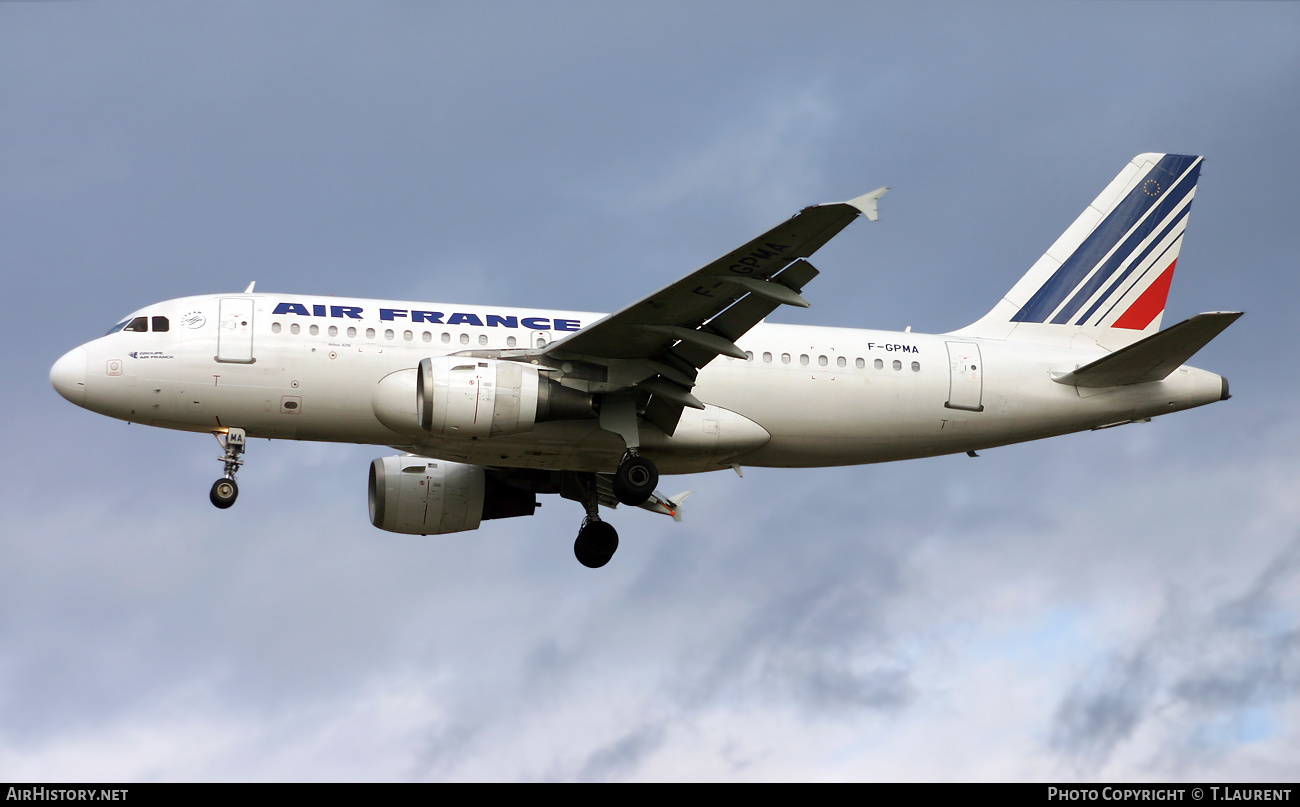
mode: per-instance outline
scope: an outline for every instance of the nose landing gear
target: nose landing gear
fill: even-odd
[[[234,504],[238,495],[238,488],[234,475],[243,463],[242,454],[245,450],[246,434],[245,430],[238,428],[229,428],[225,434],[214,434],[225,451],[221,459],[224,464],[225,475],[214,482],[210,490],[210,501],[217,508],[225,510]]]

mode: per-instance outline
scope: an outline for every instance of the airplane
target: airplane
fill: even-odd
[[[1162,331],[1160,327],[1203,157],[1148,152],[1134,158],[986,315],[964,328],[936,335],[766,323],[779,306],[809,307],[803,289],[818,273],[807,258],[861,215],[875,222],[885,187],[846,202],[810,206],[740,247],[614,314],[262,293],[254,290],[174,299],[145,307],[118,322],[106,335],[73,349],[52,365],[50,382],[62,397],[89,410],[129,422],[214,435],[221,445],[224,473],[209,490],[212,505],[228,509],[238,497],[237,478],[249,437],[387,445],[403,453],[372,460],[368,484],[370,522],[386,532],[429,535],[478,529],[482,521],[533,515],[539,494],[559,494],[586,509],[573,551],[584,567],[603,567],[618,549],[618,532],[600,515],[600,507],[635,506],[679,519],[685,493],[669,497],[656,490],[660,476],[752,467],[817,467],[865,464],[959,453],[1136,422],[1230,398],[1227,379],[1183,364],[1242,314],[1234,311],[1201,313]]]

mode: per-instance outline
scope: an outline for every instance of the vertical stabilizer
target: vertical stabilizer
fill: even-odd
[[[1199,156],[1147,153],[1135,157],[985,317],[956,333],[972,337],[1067,343],[1082,335],[1111,350],[1119,349],[1159,330],[1203,158]]]

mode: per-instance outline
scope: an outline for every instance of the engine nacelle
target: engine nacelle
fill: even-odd
[[[511,486],[488,474],[483,467],[408,455],[379,458],[372,461],[369,477],[369,508],[372,525],[387,531],[408,534],[441,534],[478,529],[482,520],[532,515],[537,505],[534,494]]]
[[[439,435],[465,437],[485,437],[530,432],[536,422],[595,416],[591,395],[567,388],[540,374],[537,367],[516,362],[453,356],[422,359],[416,373],[416,416],[421,430]]]

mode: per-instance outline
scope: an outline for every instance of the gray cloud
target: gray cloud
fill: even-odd
[[[586,781],[605,781],[626,776],[634,772],[645,756],[660,748],[664,741],[664,732],[661,726],[644,726],[633,730],[623,737],[607,746],[596,750],[577,772],[577,778]]]
[[[1206,606],[1185,592],[1169,601],[1163,616],[1128,656],[1108,660],[1067,692],[1054,715],[1051,743],[1054,749],[1089,770],[1101,770],[1111,755],[1147,721],[1173,720],[1180,728],[1164,740],[1170,746],[1159,751],[1171,759],[1185,759],[1189,751],[1221,751],[1223,725],[1254,709],[1272,711],[1293,701],[1300,692],[1300,633],[1295,626],[1295,612],[1277,602],[1281,593],[1293,595],[1300,559],[1300,539],[1295,539],[1272,558],[1243,594]],[[1246,733],[1269,735],[1279,730],[1275,718],[1256,720]]]

